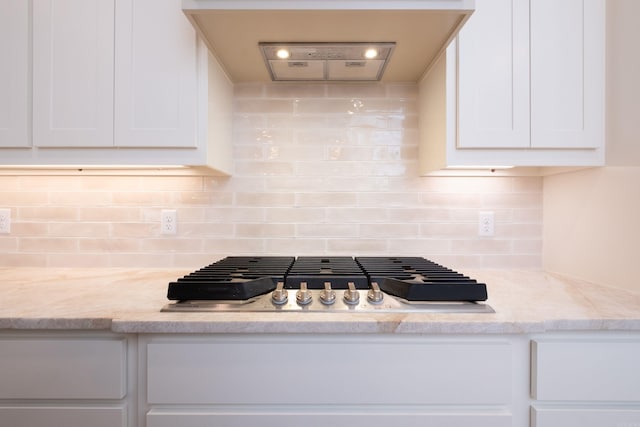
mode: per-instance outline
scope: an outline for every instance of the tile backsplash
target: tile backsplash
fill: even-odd
[[[67,267],[199,267],[227,255],[267,254],[282,255],[419,255],[458,269],[492,267],[540,268],[542,247],[542,177],[418,177],[417,85],[410,84],[379,84],[360,85],[316,84],[240,84],[235,86],[234,143],[235,173],[230,177],[180,176],[0,176],[0,208],[11,208],[11,234],[0,236],[0,266]],[[178,230],[175,236],[161,236],[159,222],[161,209],[177,209]],[[478,211],[495,211],[495,237],[478,237]]]

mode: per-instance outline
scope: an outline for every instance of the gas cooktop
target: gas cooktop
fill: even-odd
[[[176,301],[165,306],[161,311],[240,311],[269,312],[287,311],[306,312],[478,312],[492,313],[493,309],[482,302],[487,300],[486,285],[422,257],[353,257],[341,256],[333,257],[311,256],[292,257],[264,256],[246,257],[242,256],[225,258],[168,284],[168,300]]]

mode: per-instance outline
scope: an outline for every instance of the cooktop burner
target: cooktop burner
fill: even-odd
[[[168,294],[168,299],[173,300],[246,300],[273,291],[276,287],[277,282],[284,281],[287,273],[294,262],[295,257],[227,257],[219,261],[198,270],[174,282],[169,283]]]
[[[168,284],[168,300],[178,301],[164,307],[163,311],[388,311],[451,311],[494,312],[488,305],[479,303],[487,299],[486,285],[454,271],[421,257],[355,257],[339,256],[333,257],[311,256],[294,257],[257,256],[253,257],[227,257]],[[287,290],[295,290],[295,298],[289,299]]]

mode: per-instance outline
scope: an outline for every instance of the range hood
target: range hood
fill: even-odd
[[[381,80],[386,66],[391,57],[395,44],[390,42],[386,43],[373,42],[357,43],[303,43],[261,42],[259,46],[267,68],[273,81],[374,81]]]
[[[476,0],[227,0],[182,0],[183,10],[233,83],[279,80],[313,80],[418,82],[457,33],[474,10]],[[389,61],[378,58],[344,58],[338,52],[369,44],[385,45],[389,52]],[[304,61],[291,58],[269,59],[265,47],[277,50],[277,46],[286,44],[304,49],[298,51],[308,56]],[[327,57],[319,58],[322,46],[330,49]]]

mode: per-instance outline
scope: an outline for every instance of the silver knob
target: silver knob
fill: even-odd
[[[372,282],[371,287],[368,292],[367,297],[368,301],[372,303],[373,304],[379,304],[383,302],[384,295],[380,289],[378,283],[376,282]]]
[[[321,291],[319,297],[321,302],[326,305],[330,305],[334,303],[336,299],[336,297],[335,290],[334,292],[331,288],[331,282],[325,282],[324,285],[324,290]]]
[[[344,301],[345,303],[350,305],[354,305],[358,304],[360,297],[359,293],[355,286],[356,285],[352,282],[348,282],[348,288],[344,293]]]
[[[288,299],[288,293],[286,289],[284,289],[284,282],[278,282],[277,285],[276,289],[273,291],[272,296],[272,302],[277,305],[282,305],[287,303]]]
[[[301,282],[300,284],[300,288],[296,293],[296,302],[300,305],[305,305],[309,304],[312,300],[312,296],[311,291],[307,289],[307,283],[305,282]]]

